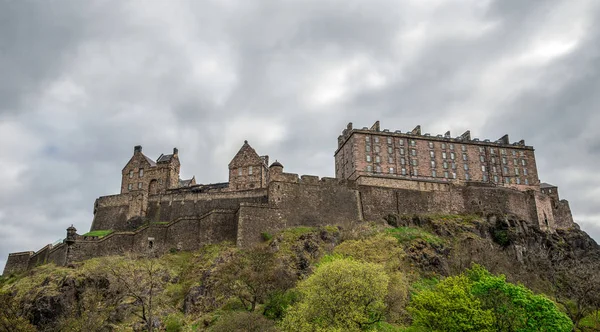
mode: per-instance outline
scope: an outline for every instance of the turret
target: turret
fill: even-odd
[[[283,173],[283,168],[284,168],[282,164],[276,160],[276,161],[269,166],[269,173],[272,174],[279,174]]]
[[[65,230],[67,230],[67,234],[66,238],[64,242],[69,246],[75,243],[77,235],[77,231],[75,227],[72,225]]]

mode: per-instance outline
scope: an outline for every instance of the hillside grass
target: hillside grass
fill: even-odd
[[[82,235],[83,236],[92,236],[101,238],[110,234],[113,233],[113,230],[94,230],[96,231],[91,231]]]
[[[416,240],[422,240],[430,244],[439,245],[445,242],[438,236],[434,235],[423,229],[418,227],[398,227],[396,228],[390,228],[385,230],[385,234],[386,233],[396,238],[400,243],[405,244],[412,242]]]

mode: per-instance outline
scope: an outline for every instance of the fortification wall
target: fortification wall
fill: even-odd
[[[105,230],[114,229],[119,225],[125,224],[129,210],[129,204],[130,196],[127,194],[120,194],[118,195],[113,195],[100,197],[95,201],[94,208],[94,216],[90,230]]]
[[[32,256],[35,252],[29,251],[23,252],[10,253],[3,271],[4,276],[15,273],[19,273],[27,270],[28,268],[29,261]]]
[[[554,201],[554,209],[553,211],[555,223],[555,227],[559,229],[568,229],[575,226],[569,204],[567,200],[561,200],[559,201]]]
[[[32,255],[28,262],[28,269],[30,269],[40,265],[45,264],[48,262],[48,257],[49,253],[52,248],[52,244],[49,244],[44,247]]]
[[[261,234],[266,233],[272,234],[287,227],[286,218],[282,215],[281,210],[273,206],[264,205],[241,204],[237,213],[237,232],[236,243],[238,247],[248,247],[260,242],[263,241]]]
[[[540,228],[540,229],[549,231],[555,229],[555,224],[553,208],[553,199],[546,195],[542,194],[538,192],[534,192],[534,199],[536,211],[535,218],[530,220],[533,222],[537,222]]]
[[[64,243],[60,243],[52,248],[49,252],[47,260],[48,263],[53,263],[56,265],[61,266],[65,265],[66,261],[67,250],[68,246]]]
[[[425,181],[427,180],[418,181],[400,178],[397,176],[393,177],[379,176],[361,176],[355,181],[359,185],[381,187],[387,188],[402,189],[426,191],[450,191],[452,184],[448,181]]]
[[[535,207],[535,202],[532,196],[531,192],[523,192],[500,187],[468,186],[462,189],[465,207],[465,213],[470,213],[483,215],[494,214],[510,214],[522,220],[529,220],[533,222],[537,222]]]

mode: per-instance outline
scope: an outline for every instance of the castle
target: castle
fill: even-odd
[[[282,164],[276,161],[269,165],[269,156],[259,156],[246,140],[229,164],[229,182],[197,185],[195,178],[180,180],[179,152],[175,147],[172,154],[160,155],[155,161],[143,154],[141,145],[134,147],[133,155],[122,170],[120,194],[99,197],[94,204],[94,216],[90,232],[79,235],[74,227],[68,227],[65,239],[57,245],[48,245],[36,252],[10,253],[3,274],[19,272],[50,262],[61,265],[103,255],[121,254],[125,252],[150,252],[160,254],[173,250],[195,250],[207,244],[229,241],[241,247],[247,247],[262,241],[265,234],[271,234],[288,227],[331,225],[346,227],[365,221],[380,221],[390,215],[440,213],[489,215],[504,214],[547,232],[574,226],[568,202],[559,198],[557,187],[539,182],[533,147],[524,142],[510,143],[507,135],[495,141],[472,139],[469,131],[459,136],[422,134],[420,126],[409,132],[381,130],[378,120],[373,126],[355,130],[350,122],[338,138],[338,148],[335,152],[335,179],[286,173]]]

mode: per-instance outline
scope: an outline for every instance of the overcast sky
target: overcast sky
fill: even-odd
[[[179,147],[183,178],[195,176],[199,183],[227,182],[227,164],[246,139],[260,153],[282,162],[288,172],[334,177],[334,154],[339,134],[349,121],[359,128],[380,120],[383,129],[410,131],[417,124],[433,135],[452,130],[453,137],[470,128],[473,137],[496,139],[507,133],[512,141],[524,140],[535,147],[541,181],[559,185],[561,197],[569,200],[576,222],[598,241],[600,237],[600,49],[600,1],[557,0],[363,1],[220,0],[210,1],[46,1],[11,0],[0,1],[0,272],[9,252],[36,250],[65,236],[67,227],[73,223],[81,235],[90,229],[94,199],[119,192],[121,170],[132,154],[134,145],[143,144],[145,154],[154,159]]]

